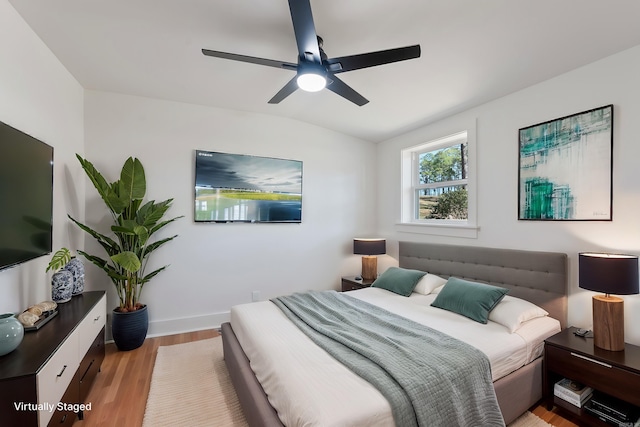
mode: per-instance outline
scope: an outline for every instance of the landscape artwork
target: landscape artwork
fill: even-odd
[[[199,222],[300,223],[302,216],[302,161],[196,150],[195,161],[195,221]]]
[[[519,159],[518,220],[591,220],[612,221],[612,158],[613,136],[613,105],[609,105],[524,128],[519,130]]]

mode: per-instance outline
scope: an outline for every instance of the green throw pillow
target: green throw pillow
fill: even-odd
[[[489,314],[508,292],[508,289],[482,283],[468,281],[453,277],[451,277],[437,296],[431,305],[443,309],[457,313],[483,324],[487,323]]]
[[[390,267],[373,282],[372,287],[382,288],[403,296],[410,296],[418,282],[426,273],[422,271],[407,269],[396,267]]]

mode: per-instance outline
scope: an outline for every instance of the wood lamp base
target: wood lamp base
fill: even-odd
[[[377,256],[362,256],[362,273],[361,275],[363,279],[368,280],[375,280],[377,277]]]
[[[625,347],[624,338],[624,301],[618,297],[606,295],[597,295],[592,297],[593,317],[593,322],[594,346],[611,351],[623,351]]]

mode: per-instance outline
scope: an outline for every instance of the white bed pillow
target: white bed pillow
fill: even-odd
[[[532,303],[521,299],[506,295],[501,301],[489,314],[488,319],[504,326],[512,333],[519,329],[524,322],[539,317],[548,316],[548,312]]]
[[[431,294],[433,290],[444,285],[448,281],[434,274],[426,273],[420,280],[417,284],[413,291],[420,294],[425,295]]]

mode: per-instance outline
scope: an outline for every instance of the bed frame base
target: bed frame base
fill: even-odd
[[[229,322],[221,325],[224,360],[246,419],[250,427],[284,427],[273,407],[271,406],[265,393],[250,367],[250,363],[238,341],[236,336]]]
[[[284,427],[277,414],[269,402],[268,398],[250,367],[250,363],[238,341],[230,323],[223,323],[221,328],[223,343],[224,359],[241,405],[244,414],[250,427]],[[500,408],[506,424],[510,423],[542,399],[542,358],[540,357],[529,364],[495,382],[494,387]],[[522,387],[526,383],[531,387]]]

